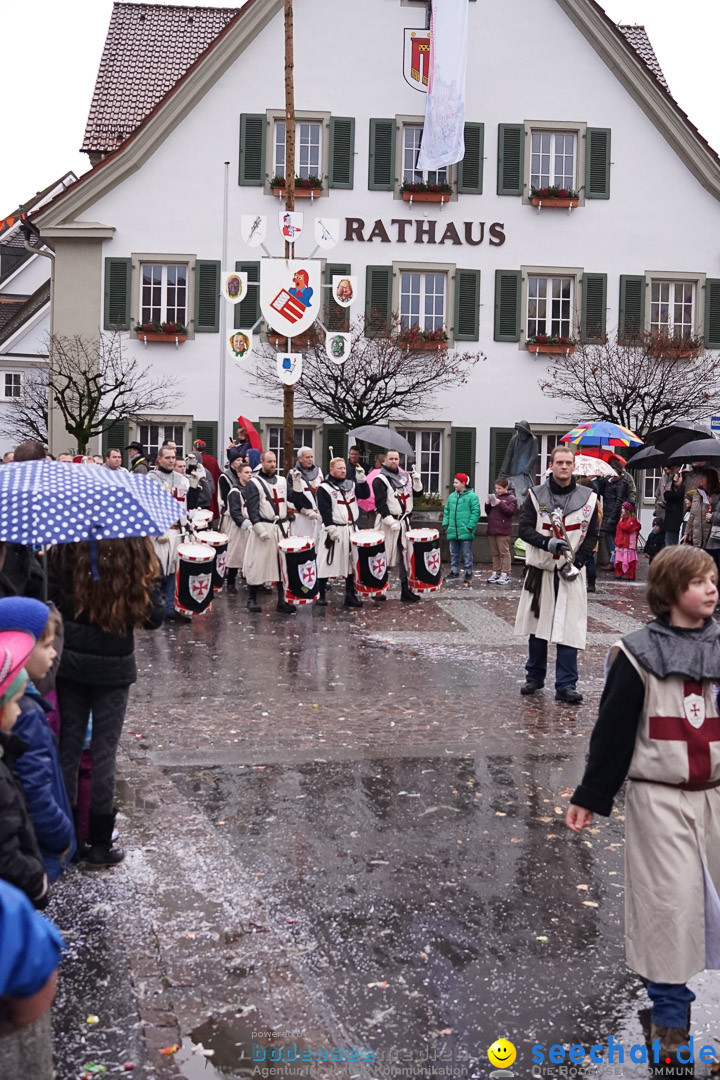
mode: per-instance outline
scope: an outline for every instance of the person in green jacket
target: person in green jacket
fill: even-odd
[[[453,482],[454,491],[450,495],[445,505],[442,525],[446,527],[450,550],[451,571],[445,580],[459,579],[460,560],[461,554],[464,568],[464,583],[470,584],[473,573],[473,555],[472,546],[476,528],[480,515],[480,504],[477,494],[469,488],[470,478],[467,474],[457,473]]]

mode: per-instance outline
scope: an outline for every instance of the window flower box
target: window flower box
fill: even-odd
[[[289,339],[289,351],[294,351],[298,349],[304,349],[316,344],[316,339],[312,333],[308,332]],[[285,348],[288,343],[288,338],[284,335],[279,335],[271,331],[268,336],[268,340],[270,344],[276,347]]]
[[[417,328],[399,332],[396,339],[398,345],[413,351],[429,351],[444,350],[448,349],[447,335],[445,330],[422,331]]]
[[[312,176],[305,178],[295,177],[295,198],[309,198],[313,199],[323,196],[324,192],[321,178],[317,176]],[[280,197],[284,196],[286,191],[286,180],[284,176],[276,175],[270,180],[270,184],[273,195]]]
[[[443,204],[449,201],[453,190],[450,185],[446,183],[435,184],[423,183],[404,183],[400,189],[403,200],[410,203],[419,202]]]
[[[650,342],[650,353],[654,358],[677,359],[693,359],[699,356],[702,346],[702,339],[692,336],[681,339],[675,339],[663,334],[659,335],[654,335]]]
[[[576,208],[579,204],[579,194],[575,190],[552,186],[545,188],[538,188],[532,187],[530,203],[535,207],[541,207],[571,209]]]
[[[179,323],[148,323],[139,325],[134,328],[138,338],[146,343],[153,342],[178,344],[187,341],[187,328]]]
[[[534,354],[545,354],[549,355],[558,354],[570,354],[574,353],[575,345],[571,339],[559,336],[548,337],[544,335],[538,335],[538,337],[527,342],[528,351]]]

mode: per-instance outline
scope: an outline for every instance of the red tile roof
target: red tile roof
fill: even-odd
[[[618,28],[632,47],[666,90],[669,92],[669,87],[659,62],[644,26],[640,25],[632,25],[618,24]]]
[[[164,96],[178,81],[237,13],[237,9],[220,9],[209,7],[178,7],[140,3],[116,3],[113,9],[96,82],[82,147],[82,151],[107,153],[116,149],[141,123]]]

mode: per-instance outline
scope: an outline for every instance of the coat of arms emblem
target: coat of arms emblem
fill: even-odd
[[[406,82],[412,87],[422,93],[427,94],[430,69],[430,31],[418,28],[405,28],[404,33],[403,75]]]

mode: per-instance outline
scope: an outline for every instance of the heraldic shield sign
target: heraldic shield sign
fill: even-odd
[[[302,372],[302,354],[298,354],[278,353],[276,358],[277,370],[277,374],[280,381],[286,385],[293,385],[300,379]]]
[[[308,330],[318,315],[321,297],[321,273],[319,260],[262,259],[260,277],[260,306],[263,317],[275,332],[286,337],[294,337]]]
[[[326,340],[325,344],[327,357],[334,363],[340,365],[344,364],[348,357],[350,352],[352,338],[349,333],[340,333],[328,332],[326,336]]]
[[[404,32],[403,75],[406,82],[412,87],[422,93],[427,95],[430,69],[430,31],[418,28],[405,28]]]

